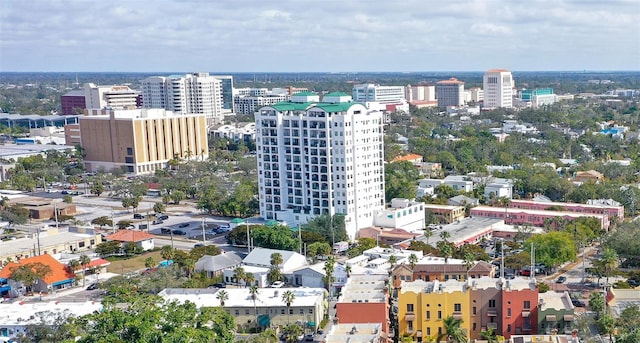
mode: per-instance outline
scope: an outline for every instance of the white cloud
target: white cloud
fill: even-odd
[[[195,65],[213,71],[277,71],[412,70],[481,70],[498,65],[517,70],[589,69],[640,69],[640,10],[636,0],[613,0],[604,2],[573,0],[541,0],[525,2],[506,0],[433,0],[375,1],[341,0],[270,2],[258,0],[210,1],[199,0],[109,1],[47,0],[2,0],[0,4],[0,47],[3,58],[0,70],[102,71],[190,71]]]

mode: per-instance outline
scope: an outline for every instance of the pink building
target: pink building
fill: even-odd
[[[621,222],[624,218],[624,206],[600,205],[592,205],[575,203],[553,202],[538,202],[530,200],[511,200],[509,204],[510,208],[528,209],[535,210],[545,210],[550,207],[562,207],[565,211],[569,212],[591,214],[601,214],[605,213],[609,218],[618,217]]]
[[[506,208],[486,206],[479,206],[471,209],[470,213],[471,217],[482,217],[504,219],[506,224],[515,225],[519,225],[544,226],[545,219],[562,218],[569,221],[582,217],[594,217],[601,221],[603,230],[608,230],[610,223],[607,214],[600,214],[584,213],[561,211],[534,210],[528,209],[510,208]]]

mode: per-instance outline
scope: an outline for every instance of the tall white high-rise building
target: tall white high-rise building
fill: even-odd
[[[513,95],[514,81],[510,71],[502,69],[492,69],[485,72],[483,80],[484,100],[484,108],[497,108],[501,107],[505,108],[509,108],[513,107]]]
[[[405,91],[403,86],[383,86],[375,84],[360,84],[354,86],[352,91],[353,93],[353,100],[357,102],[378,102],[384,104],[398,104],[406,102],[405,95]]]
[[[436,97],[438,102],[438,107],[444,107],[454,106],[456,107],[464,105],[464,87],[465,83],[461,81],[456,78],[451,78],[447,80],[438,81],[435,86]]]
[[[142,81],[142,99],[144,108],[163,108],[181,114],[204,114],[209,127],[222,122],[223,118],[223,94],[222,90],[223,82],[218,78],[211,76],[207,73],[194,73],[185,75],[157,76],[150,77]]]
[[[358,229],[372,226],[375,212],[385,208],[382,112],[368,109],[362,104],[353,102],[347,93],[328,93],[319,103],[319,96],[309,92],[294,94],[289,101],[261,108],[256,114],[256,137],[259,177],[260,213],[263,218],[285,221],[291,226],[302,224],[321,214],[344,215],[348,235],[353,239]]]

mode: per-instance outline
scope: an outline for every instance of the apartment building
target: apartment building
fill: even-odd
[[[223,290],[210,288],[200,289],[172,288],[161,291],[158,295],[168,301],[176,301],[180,303],[187,301],[194,303],[198,308],[205,307],[216,307],[220,306],[234,318],[239,331],[244,328],[248,328],[256,326],[267,327],[285,326],[291,323],[302,323],[304,327],[314,333],[320,326],[320,322],[324,317],[327,310],[325,303],[327,302],[325,289],[321,288],[259,288],[255,303],[250,293],[250,288],[227,288]],[[287,292],[292,292],[295,298],[288,309],[282,295]],[[228,299],[221,302],[217,294],[222,291],[226,292]]]
[[[410,84],[405,87],[405,98],[408,102],[419,101],[425,101],[430,102],[436,100],[435,91],[435,85],[410,85]]]
[[[235,95],[233,98],[233,106],[235,114],[242,114],[251,115],[258,111],[261,107],[272,105],[289,100],[290,96],[286,94],[265,94],[263,95]]]
[[[133,90],[128,87],[123,85],[103,86],[96,85],[92,83],[85,83],[84,87],[85,109],[127,109],[140,107],[141,103],[141,95],[139,91]]]
[[[182,115],[193,114],[203,114],[206,118],[206,123],[208,127],[221,123],[224,116],[223,106],[229,107],[233,90],[232,80],[230,76],[212,76],[202,72],[182,75],[154,76],[142,80],[142,104],[145,109],[166,109]],[[228,87],[231,81],[231,88]]]
[[[465,207],[463,206],[446,205],[434,204],[425,204],[424,206],[426,213],[426,215],[430,217],[432,223],[446,224],[450,224],[464,219],[465,215]]]
[[[406,263],[398,264],[391,272],[395,284],[399,281],[412,281],[417,280],[432,281],[437,280],[441,281],[456,280],[465,280],[469,278],[494,277],[495,273],[495,268],[490,263],[483,261],[474,262],[472,266],[467,266],[464,260],[449,258],[446,260],[440,257],[426,256],[419,256],[419,259],[413,267]]]
[[[390,201],[389,207],[375,212],[374,225],[378,227],[387,228],[401,228],[409,232],[416,232],[425,228],[425,216],[424,203],[401,198],[395,198]]]
[[[97,171],[100,167],[109,170],[114,168],[125,167],[129,173],[139,174],[152,173],[156,170],[163,169],[167,166],[168,161],[176,157],[188,159],[206,159],[208,155],[208,145],[205,115],[201,114],[179,114],[161,109],[138,109],[134,110],[90,110],[88,116],[80,117],[80,141],[86,155],[84,159],[85,166],[88,171]]]
[[[437,281],[426,282],[421,280],[402,282],[398,290],[398,316],[400,335],[410,335],[421,341],[430,341],[426,337],[434,338],[444,332],[444,319],[451,316],[462,321],[462,328],[471,340],[480,339],[480,332],[492,327],[497,334],[505,336],[508,340],[512,335],[537,334],[538,307],[538,292],[534,281],[522,278],[518,278],[510,280],[490,278],[485,278],[462,281],[450,280],[445,282]]]
[[[296,93],[289,101],[261,108],[256,114],[256,137],[259,178],[260,213],[263,218],[284,221],[291,226],[303,224],[316,216],[323,214],[344,216],[347,233],[353,240],[358,229],[373,225],[375,211],[385,209],[382,122],[382,112],[367,109],[364,105],[352,102],[349,95],[342,93],[328,93],[320,103],[318,95],[308,92]]]
[[[360,84],[354,86],[352,92],[354,101],[363,103],[370,102],[378,102],[382,104],[400,104],[406,102],[405,95],[405,91],[403,86],[383,86],[376,84]]]
[[[464,100],[465,94],[464,87],[465,83],[461,81],[456,78],[451,78],[447,80],[438,81],[435,86],[436,98],[438,102],[438,107],[460,106],[464,105]]]
[[[561,208],[565,211],[579,213],[606,214],[609,218],[618,217],[620,222],[624,220],[624,206],[617,204],[585,204],[561,202],[545,202],[530,200],[523,200],[513,199],[508,202],[508,207],[515,208],[537,210],[546,210],[550,208],[554,208],[558,209]]]
[[[511,72],[504,69],[492,69],[485,72],[483,79],[484,101],[484,108],[509,108],[513,107],[513,96],[514,94],[513,89],[515,85]]]
[[[389,284],[387,275],[352,275],[342,289],[341,294],[336,303],[336,315],[340,323],[380,323],[383,332],[389,333],[389,300],[388,296]]]

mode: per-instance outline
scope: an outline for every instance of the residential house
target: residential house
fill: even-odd
[[[533,334],[537,333],[538,314],[538,292],[535,280],[520,278],[503,280],[501,312],[502,318],[502,328],[498,330],[501,331],[503,336],[508,338],[512,335],[527,334]]]
[[[123,248],[126,244],[133,243],[144,251],[150,250],[154,248],[154,241],[155,235],[150,234],[146,232],[137,230],[123,229],[105,237],[105,241],[115,241],[120,242]]]
[[[588,170],[590,171],[580,171],[575,173],[574,181],[579,182],[590,182],[599,183],[599,182],[604,180],[604,175],[601,173],[597,171],[593,170]]]
[[[478,206],[480,203],[479,199],[468,197],[464,195],[458,195],[448,199],[447,204],[453,206],[460,206],[464,207],[468,205],[473,207],[474,206]]]
[[[305,256],[292,251],[271,249],[256,247],[244,258],[241,265],[245,271],[254,275],[256,285],[260,287],[266,287],[268,283],[267,280],[267,275],[271,267],[271,255],[278,252],[282,257],[283,262],[279,267],[282,275],[289,275],[292,271],[308,264]],[[238,283],[235,277],[233,269],[225,269],[223,272],[225,283]],[[285,280],[290,282],[292,280]]]
[[[466,265],[464,260],[450,258],[446,260],[440,257],[424,256],[412,267],[408,262],[401,263],[394,268],[391,273],[393,280],[408,281],[418,280],[431,281],[435,280],[446,281],[451,279],[458,280],[463,280],[467,279],[467,274],[469,278],[493,277],[495,274],[495,267],[489,263],[482,261],[473,262],[471,265]]]
[[[215,276],[222,275],[225,269],[234,269],[239,266],[240,266],[242,262],[242,258],[234,252],[225,252],[216,256],[208,255],[204,255],[196,262],[195,267],[195,271],[202,271],[206,272],[207,276],[211,278]]]
[[[52,291],[71,287],[76,278],[75,274],[69,271],[67,267],[52,256],[47,254],[22,259],[17,262],[8,262],[0,271],[0,294],[10,297],[17,297],[24,294],[28,291],[35,293],[38,292],[47,293]],[[14,271],[22,266],[43,265],[49,268],[50,272],[43,277],[39,279],[32,285],[25,285],[20,281],[11,278]],[[25,287],[31,287],[30,291]]]
[[[411,163],[415,165],[423,162],[423,157],[424,156],[416,154],[410,153],[409,154],[395,157],[391,162],[407,162]]]

